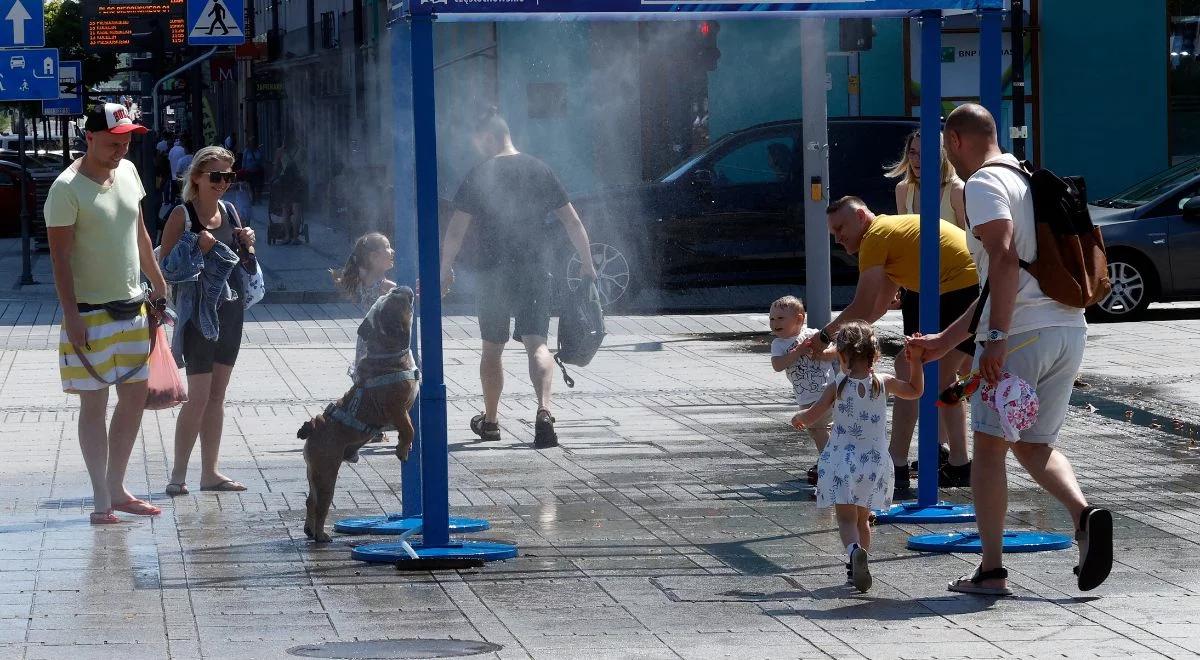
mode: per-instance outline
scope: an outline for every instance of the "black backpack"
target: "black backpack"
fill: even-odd
[[[1036,169],[1026,160],[1019,168],[1005,163],[991,163],[983,167],[1000,167],[1020,173],[1030,184],[1033,205],[1037,244],[1037,255],[1032,262],[1020,261],[1020,266],[1032,275],[1047,296],[1065,305],[1084,309],[1104,299],[1111,289],[1105,248],[1100,230],[1092,222],[1087,204],[1086,185],[1082,177],[1060,177],[1045,169]],[[975,334],[990,288],[988,282],[984,282],[970,331]]]
[[[564,381],[569,388],[574,388],[574,381],[567,372],[566,364],[583,367],[589,364],[597,352],[606,336],[603,311],[601,306],[597,287],[595,281],[587,281],[575,291],[568,291],[558,325],[556,362],[562,371]]]

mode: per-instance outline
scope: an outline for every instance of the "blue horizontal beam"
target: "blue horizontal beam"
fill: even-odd
[[[744,3],[710,2],[677,3],[656,0],[416,0],[411,5],[414,13],[431,14],[448,21],[565,20],[692,20],[708,18],[783,18],[855,16],[862,17],[913,16],[922,10],[971,11],[1002,8],[1002,0],[854,0],[814,3],[774,2]]]

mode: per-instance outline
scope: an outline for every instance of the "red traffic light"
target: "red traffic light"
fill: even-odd
[[[706,37],[709,36],[712,31],[712,24],[706,21],[699,24],[699,30],[701,35]]]

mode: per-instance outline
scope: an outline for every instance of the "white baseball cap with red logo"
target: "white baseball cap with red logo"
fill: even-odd
[[[107,131],[114,134],[136,133],[141,134],[148,132],[148,128],[139,124],[135,124],[130,116],[127,108],[120,104],[112,103],[105,103],[94,106],[86,115],[85,130],[92,132]]]

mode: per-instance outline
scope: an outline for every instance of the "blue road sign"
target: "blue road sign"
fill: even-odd
[[[241,45],[246,41],[243,23],[244,19],[244,0],[187,0],[187,44],[196,46],[210,45]]]
[[[21,50],[0,50],[0,101],[26,101],[55,99],[59,98],[59,57],[57,49],[25,49]]]
[[[45,26],[43,0],[0,0],[0,48],[15,48],[38,47],[45,45]]]
[[[42,105],[44,115],[71,116],[79,116],[83,114],[83,98],[82,65],[80,61],[60,61],[59,66],[59,95],[57,99],[45,100]]]

